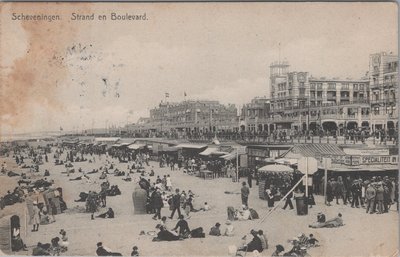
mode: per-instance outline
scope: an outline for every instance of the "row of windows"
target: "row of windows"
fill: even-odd
[[[367,89],[365,84],[352,84],[353,88],[353,90],[363,90]],[[322,90],[323,88],[322,83],[310,83],[310,88],[313,89]],[[349,90],[350,86],[349,83],[341,83],[341,90]],[[328,83],[328,90],[336,90],[336,83]]]

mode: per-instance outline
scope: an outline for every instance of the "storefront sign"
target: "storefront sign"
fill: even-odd
[[[369,155],[371,156],[351,156],[351,165],[355,166],[360,165],[367,165],[386,164],[397,164],[398,162],[398,156],[394,155],[390,156],[391,155],[381,156]]]
[[[344,148],[343,150],[346,154],[351,155],[358,155],[362,156],[366,155],[370,156],[377,155],[381,156],[385,156],[389,155],[389,149],[380,149],[368,148],[364,149],[348,148]]]

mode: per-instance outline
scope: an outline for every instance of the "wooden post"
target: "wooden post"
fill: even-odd
[[[328,176],[327,171],[327,160],[326,158],[322,159],[324,160],[324,194],[325,204],[327,204],[327,183],[328,181],[327,174]]]
[[[308,164],[308,160],[309,160],[307,156],[306,161],[306,173],[305,177],[306,175],[306,179],[305,188],[306,186],[305,191],[306,196],[308,199],[308,168],[309,170]]]
[[[239,155],[238,153],[239,149],[237,149],[236,158],[236,178],[238,183],[239,181],[239,166],[238,168],[239,164]]]
[[[28,223],[27,218],[27,209],[25,206],[24,211],[25,209],[25,216],[24,214],[25,218],[24,216],[25,230],[25,238],[27,238]]]

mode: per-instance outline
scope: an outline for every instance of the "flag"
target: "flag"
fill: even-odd
[[[169,98],[169,93],[165,93],[165,97],[168,98]]]
[[[60,131],[63,131],[63,129],[60,125]]]
[[[188,96],[187,95],[185,91],[184,93],[184,97]]]

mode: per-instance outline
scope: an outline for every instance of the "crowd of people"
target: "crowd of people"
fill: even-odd
[[[338,176],[337,179],[333,178],[329,179],[327,185],[327,204],[329,207],[336,198],[336,204],[339,204],[341,199],[343,205],[349,204],[352,208],[366,208],[366,212],[371,214],[374,213],[380,214],[387,213],[393,204],[397,206],[395,207],[398,211],[398,184],[394,177],[383,176],[374,176],[369,179],[356,179],[352,180],[349,175],[343,179],[342,176]]]
[[[92,180],[101,182],[98,192],[91,190],[79,193],[79,199],[74,202],[84,202],[86,212],[90,214],[91,219],[117,219],[114,209],[107,204],[107,197],[123,194],[117,185],[111,185],[108,178],[112,175],[121,180],[135,184],[146,191],[147,200],[146,205],[146,210],[157,223],[156,227],[158,231],[152,241],[174,241],[207,237],[203,227],[192,228],[188,221],[199,212],[209,211],[211,207],[207,202],[195,203],[197,196],[191,189],[185,190],[176,186],[173,180],[174,175],[178,172],[189,174],[204,167],[212,172],[218,173],[226,168],[234,168],[232,163],[219,160],[206,160],[193,156],[187,156],[183,158],[174,158],[168,155],[161,155],[158,161],[161,167],[167,166],[171,169],[170,173],[165,175],[159,175],[157,170],[152,165],[150,155],[146,153],[127,154],[123,151],[103,151],[101,147],[79,146],[81,147],[55,147],[54,160],[63,161],[66,170],[65,177],[69,184],[80,180],[90,184]],[[365,207],[367,213],[381,213],[388,212],[390,208],[397,200],[398,185],[393,178],[377,176],[367,180],[344,178],[330,179],[327,192],[328,204],[335,200],[338,205],[339,200],[356,208]],[[262,178],[254,171],[247,174],[247,183],[243,181],[240,191],[242,209],[228,209],[228,218],[225,222],[212,224],[203,224],[211,228],[207,235],[215,237],[222,236],[232,237],[238,234],[233,223],[237,220],[242,221],[253,220],[259,218],[257,212],[249,206],[249,198],[253,181],[268,180],[265,190],[266,202],[266,207],[271,210],[277,200],[286,195],[284,208],[294,209],[291,201],[292,197],[305,196],[304,187],[291,192],[293,182],[297,179],[296,174],[271,176],[265,174]],[[45,220],[49,223],[56,222],[57,209],[54,203],[51,199],[44,205],[34,200],[31,220],[33,225],[32,232],[38,232],[40,225],[44,224]],[[291,240],[293,248],[285,253],[283,245],[277,245],[272,256],[308,256],[307,249],[319,243],[312,234],[307,237],[303,234],[298,236],[296,240]],[[66,233],[63,229],[59,236],[53,238],[49,244],[38,242],[31,255],[59,255],[68,250],[69,243]],[[252,237],[251,241],[236,248],[235,254],[242,252],[262,252],[269,248],[266,232],[252,229],[250,233]],[[18,165],[30,160],[49,162],[47,155],[51,155],[51,148],[33,149],[29,148],[16,151],[14,157]],[[318,219],[317,223],[309,225],[313,228],[330,227],[339,227],[343,225],[342,213],[339,213],[335,218],[328,220],[324,218]],[[88,172],[78,168],[79,177],[69,178],[75,171],[74,163],[84,161],[94,163],[100,167]],[[121,256],[119,252],[112,251],[99,242],[95,253],[100,256]],[[132,249],[131,256],[139,256],[139,247],[135,245]],[[308,204],[313,205],[312,196],[312,190],[309,190]],[[114,162],[123,163],[126,169],[117,168]],[[53,183],[49,182],[48,186],[41,187],[43,192],[52,187]],[[19,249],[26,250],[25,246],[21,238]],[[169,225],[176,217],[175,212],[178,218],[174,226]],[[18,189],[15,193],[9,192],[7,198],[19,193]],[[5,163],[2,167],[2,172],[8,172]],[[16,241],[19,233],[14,233]],[[165,213],[167,207],[171,213]],[[52,170],[44,172],[52,174]],[[34,185],[37,180],[29,183]],[[48,182],[44,178],[42,182]]]

